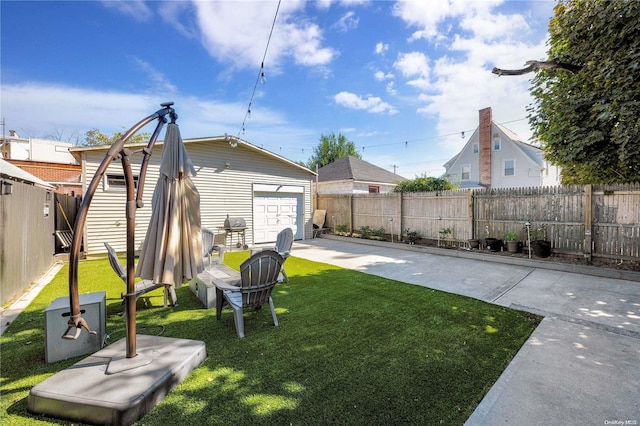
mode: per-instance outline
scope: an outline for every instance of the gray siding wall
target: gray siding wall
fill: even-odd
[[[0,194],[0,304],[4,304],[23,292],[29,285],[41,277],[53,263],[55,247],[55,211],[56,207],[53,193],[49,190],[14,181],[9,182],[13,184],[11,195]],[[48,215],[45,215],[45,207],[48,207]]]
[[[253,184],[295,185],[304,187],[304,217],[305,239],[311,235],[311,185],[314,175],[279,158],[241,144],[234,148],[224,141],[216,139],[203,141],[185,142],[190,157],[198,174],[193,180],[200,194],[202,226],[214,229],[223,226],[226,215],[244,218],[247,222],[246,241],[250,246],[253,242]],[[91,203],[85,229],[85,250],[87,254],[105,253],[103,242],[109,242],[118,252],[126,249],[126,222],[125,213],[126,195],[124,191],[105,191],[101,184]],[[151,214],[151,200],[158,177],[158,171],[163,145],[157,144],[152,154],[147,173],[143,196],[144,206],[136,211],[136,249],[140,248],[145,237]],[[91,150],[83,152],[85,179],[87,184],[93,177],[107,149],[97,151]],[[141,155],[137,154],[131,158],[134,176],[139,174]],[[122,174],[121,162],[113,162],[106,173]]]

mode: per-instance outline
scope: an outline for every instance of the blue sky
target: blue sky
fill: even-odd
[[[1,118],[22,137],[53,137],[74,142],[93,127],[109,134],[127,129],[159,108],[161,102],[174,101],[183,138],[233,135],[294,161],[307,161],[322,134],[341,133],[354,142],[363,159],[406,177],[442,175],[443,165],[462,148],[478,124],[478,110],[491,106],[494,119],[527,140],[530,136],[526,107],[532,101],[528,91],[531,75],[498,78],[490,72],[493,67],[521,68],[528,59],[545,59],[548,21],[553,15],[554,1],[449,0],[383,1],[281,1],[244,1],[68,1],[1,1],[0,6],[1,22]],[[258,79],[263,58],[266,85]],[[251,101],[251,116],[244,120]]]

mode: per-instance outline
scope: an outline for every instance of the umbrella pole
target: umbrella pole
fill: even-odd
[[[83,200],[77,213],[73,231],[73,237],[70,250],[69,267],[69,286],[70,308],[68,326],[62,337],[64,339],[77,339],[83,327],[90,333],[96,333],[91,331],[86,321],[81,315],[78,284],[78,263],[82,238],[91,201],[110,163],[121,155],[125,142],[140,129],[155,119],[159,119],[158,127],[162,127],[166,121],[165,117],[168,113],[174,120],[175,112],[171,106],[173,102],[161,104],[162,109],[138,122],[111,146],[97,170],[84,195]],[[146,154],[148,156],[159,133],[159,129],[157,127],[149,143]],[[131,245],[131,250],[129,250],[129,238],[127,243],[128,251],[133,252],[133,241]],[[135,310],[135,299],[134,297],[133,309]],[[129,256],[127,252],[127,261],[129,261]],[[132,278],[134,274],[128,273]]]
[[[122,156],[122,164],[125,175],[125,180],[127,197],[126,210],[126,253],[127,285],[127,293],[125,297],[126,319],[126,358],[132,358],[136,356],[136,308],[135,285],[135,224],[136,203],[135,200],[135,185],[128,153]]]

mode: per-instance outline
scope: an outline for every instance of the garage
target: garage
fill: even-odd
[[[256,244],[272,242],[276,241],[277,234],[283,229],[289,227],[293,229],[294,239],[303,239],[304,214],[303,201],[304,187],[297,186],[254,184],[253,209],[253,239]]]

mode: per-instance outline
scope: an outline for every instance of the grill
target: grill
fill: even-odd
[[[236,231],[234,232],[244,231],[246,228],[246,223],[244,219],[243,218],[235,217],[229,217],[229,215],[227,215],[227,217],[224,222],[224,229],[227,231]]]
[[[232,247],[235,233],[237,237],[236,248],[242,247],[244,250],[248,249],[248,245],[246,245],[245,238],[246,222],[244,218],[236,217],[230,217],[227,213],[227,216],[224,222],[223,230],[225,231],[225,243],[228,236],[229,238],[229,246]]]

